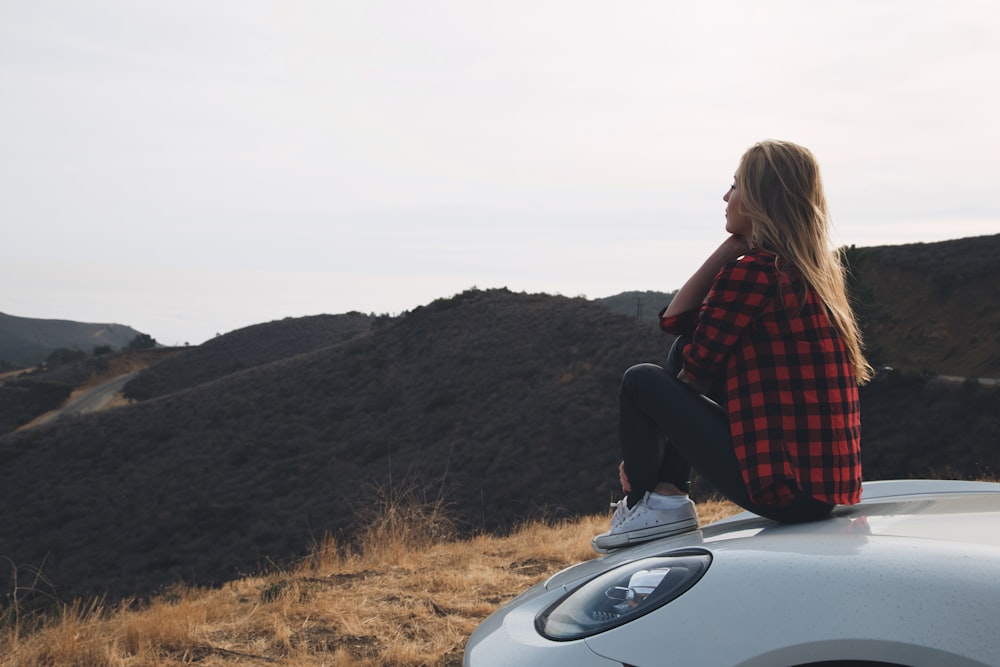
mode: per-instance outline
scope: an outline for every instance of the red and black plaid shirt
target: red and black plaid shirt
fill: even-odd
[[[820,298],[811,288],[804,288],[796,271],[782,267],[774,254],[757,248],[721,269],[701,310],[661,318],[661,328],[670,333],[692,337],[683,354],[685,372],[698,383],[713,383],[724,376],[726,393],[722,405],[728,415],[735,451],[751,498],[760,504],[783,505],[791,500],[794,487],[819,500],[833,504],[853,504],[861,500],[860,409],[856,377],[839,334],[828,319]]]

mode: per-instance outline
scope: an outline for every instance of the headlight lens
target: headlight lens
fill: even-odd
[[[553,640],[572,640],[594,635],[631,621],[665,605],[691,588],[706,572],[711,562],[711,554],[701,550],[686,550],[632,562],[605,573],[567,594],[536,617],[536,629],[544,636]]]

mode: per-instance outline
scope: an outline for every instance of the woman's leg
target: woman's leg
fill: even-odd
[[[653,364],[640,364],[629,369],[623,379],[620,397],[620,434],[626,473],[632,488],[629,498],[630,506],[660,482],[669,482],[686,491],[690,465],[726,498],[748,510],[781,521],[798,521],[819,518],[829,513],[831,506],[803,495],[790,506],[783,508],[759,506],[749,498],[734,451],[727,417],[719,405],[699,394],[677,379],[675,374]]]
[[[627,400],[624,391],[625,379],[623,379],[620,401],[620,418],[619,433],[627,475],[632,489],[628,497],[629,507],[638,502],[647,491],[651,491],[662,481],[671,483],[679,490],[685,493],[689,492],[690,464],[666,441],[655,421],[636,409],[632,401]],[[676,377],[683,364],[682,351],[686,340],[679,337],[674,342],[670,350],[664,370],[668,374]]]
[[[732,445],[728,422],[724,413],[718,405],[691,389],[666,370],[653,364],[640,364],[629,369],[623,378],[620,397],[620,436],[626,473],[632,489],[629,495],[630,504],[661,482],[672,483],[682,491],[687,490],[690,471],[692,466],[723,495],[744,507],[749,501]]]

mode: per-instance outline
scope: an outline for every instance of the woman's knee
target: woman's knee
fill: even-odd
[[[645,388],[649,387],[654,383],[662,383],[666,373],[664,369],[656,364],[648,363],[641,363],[633,366],[626,370],[622,378],[621,389],[623,393],[637,390],[641,391]]]
[[[651,363],[641,363],[632,366],[626,370],[623,376],[623,382],[636,379],[634,378],[642,378],[648,375],[657,374],[661,374],[665,372],[662,367]]]

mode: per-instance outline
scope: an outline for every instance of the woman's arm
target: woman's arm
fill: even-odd
[[[713,284],[716,276],[723,266],[743,255],[749,250],[749,245],[743,236],[731,235],[708,257],[702,265],[684,284],[679,290],[663,313],[664,317],[671,316],[695,310],[701,307]]]
[[[785,278],[776,264],[776,255],[764,250],[749,251],[745,256],[727,264],[718,273],[706,298],[697,314],[697,324],[691,335],[691,342],[683,348],[683,375],[677,375],[682,381],[704,393],[705,384],[712,384],[724,376],[728,360],[738,347],[754,344],[744,338],[750,328],[759,336],[766,335],[767,327],[755,327],[781,297],[781,284]],[[757,363],[769,363],[758,356]]]
[[[715,282],[716,277],[723,266],[743,255],[749,250],[749,245],[743,236],[731,235],[708,257],[702,265],[682,286],[663,313],[662,318],[700,309]],[[682,367],[677,378],[700,393],[706,393],[709,389],[711,381],[697,381],[686,373]]]

